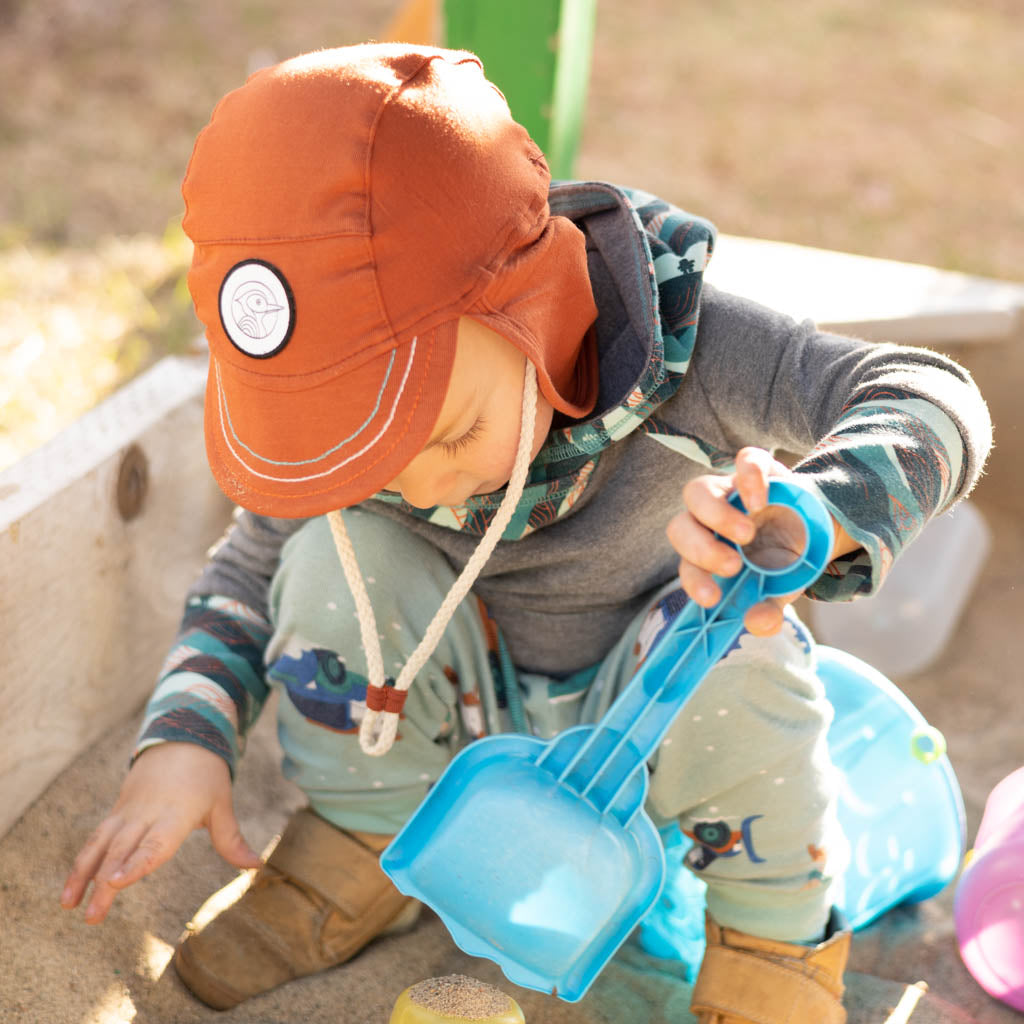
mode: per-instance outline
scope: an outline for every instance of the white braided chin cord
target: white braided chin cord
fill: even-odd
[[[469,591],[509,523],[522,495],[531,458],[537,394],[536,369],[527,358],[518,449],[510,480],[501,504],[474,552],[439,608],[416,649],[401,670],[393,688],[398,691],[407,691],[416,675],[433,652],[457,607]],[[384,688],[385,678],[381,648],[374,614],[350,539],[339,511],[331,511],[327,516],[344,573],[356,605],[371,687]],[[368,707],[358,731],[361,749],[368,755],[381,756],[391,749],[397,732],[399,713],[386,710],[377,711]]]

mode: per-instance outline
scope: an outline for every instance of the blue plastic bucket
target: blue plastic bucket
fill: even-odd
[[[838,804],[838,818],[850,845],[850,863],[836,890],[836,903],[854,929],[862,928],[896,905],[921,901],[937,894],[955,878],[965,851],[966,823],[961,791],[945,750],[945,742],[894,683],[858,658],[823,645],[817,649],[818,671],[836,713],[828,734],[829,753],[842,778]],[[695,927],[702,931],[705,886],[681,864],[689,843],[676,828],[662,831],[669,864],[661,898],[639,927],[639,944],[651,955],[683,961],[692,980],[703,954],[703,944],[695,938]]]

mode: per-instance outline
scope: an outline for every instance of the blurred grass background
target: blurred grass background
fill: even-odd
[[[576,175],[636,184],[713,219],[723,231],[917,262],[1000,278],[1024,281],[1024,118],[1021,111],[1024,23],[1021,0],[716,0],[598,0],[592,78]],[[128,377],[164,354],[189,350],[198,332],[182,280],[190,249],[181,233],[179,184],[196,135],[217,100],[256,67],[306,50],[361,41],[382,34],[399,0],[307,0],[301,5],[249,0],[0,0],[0,469],[50,437]]]

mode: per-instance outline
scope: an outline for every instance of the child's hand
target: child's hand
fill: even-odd
[[[142,753],[129,771],[114,809],[98,827],[77,856],[61,897],[61,905],[70,910],[79,904],[90,881],[94,886],[85,914],[86,923],[99,923],[104,919],[118,891],[129,886],[170,859],[193,828],[207,827],[214,847],[226,861],[240,868],[257,867],[261,862],[241,835],[233,810],[230,774],[226,763],[219,756],[193,743],[163,743]]]
[[[683,489],[685,509],[670,520],[667,530],[668,538],[680,556],[679,577],[684,591],[702,607],[711,607],[721,598],[721,592],[711,575],[726,577],[737,575],[743,564],[738,551],[715,537],[715,532],[741,546],[752,545],[756,552],[754,559],[760,565],[780,567],[789,563],[802,551],[804,541],[803,528],[795,517],[785,514],[776,516],[766,509],[769,477],[790,476],[790,470],[763,449],[748,447],[737,453],[734,476],[705,475],[690,481]],[[744,617],[744,625],[753,635],[768,636],[778,632],[783,622],[783,608],[799,595],[795,593],[756,604]],[[744,514],[727,501],[734,488],[738,492],[748,512]]]

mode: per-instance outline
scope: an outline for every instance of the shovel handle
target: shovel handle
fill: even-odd
[[[559,780],[590,801],[600,812],[615,811],[616,800],[622,795],[634,774],[645,764],[692,693],[742,632],[744,614],[754,605],[767,598],[802,591],[818,577],[830,559],[833,540],[832,521],[820,500],[792,479],[774,479],[769,482],[768,505],[780,505],[796,512],[803,522],[805,537],[803,549],[788,565],[776,569],[755,564],[743,549],[738,548],[745,567],[734,577],[714,577],[722,592],[719,602],[708,610],[690,600],[671,622],[652,651],[577,753],[558,774]],[[631,817],[636,807],[618,808],[618,817]],[[728,499],[736,508],[745,509],[736,492]]]

